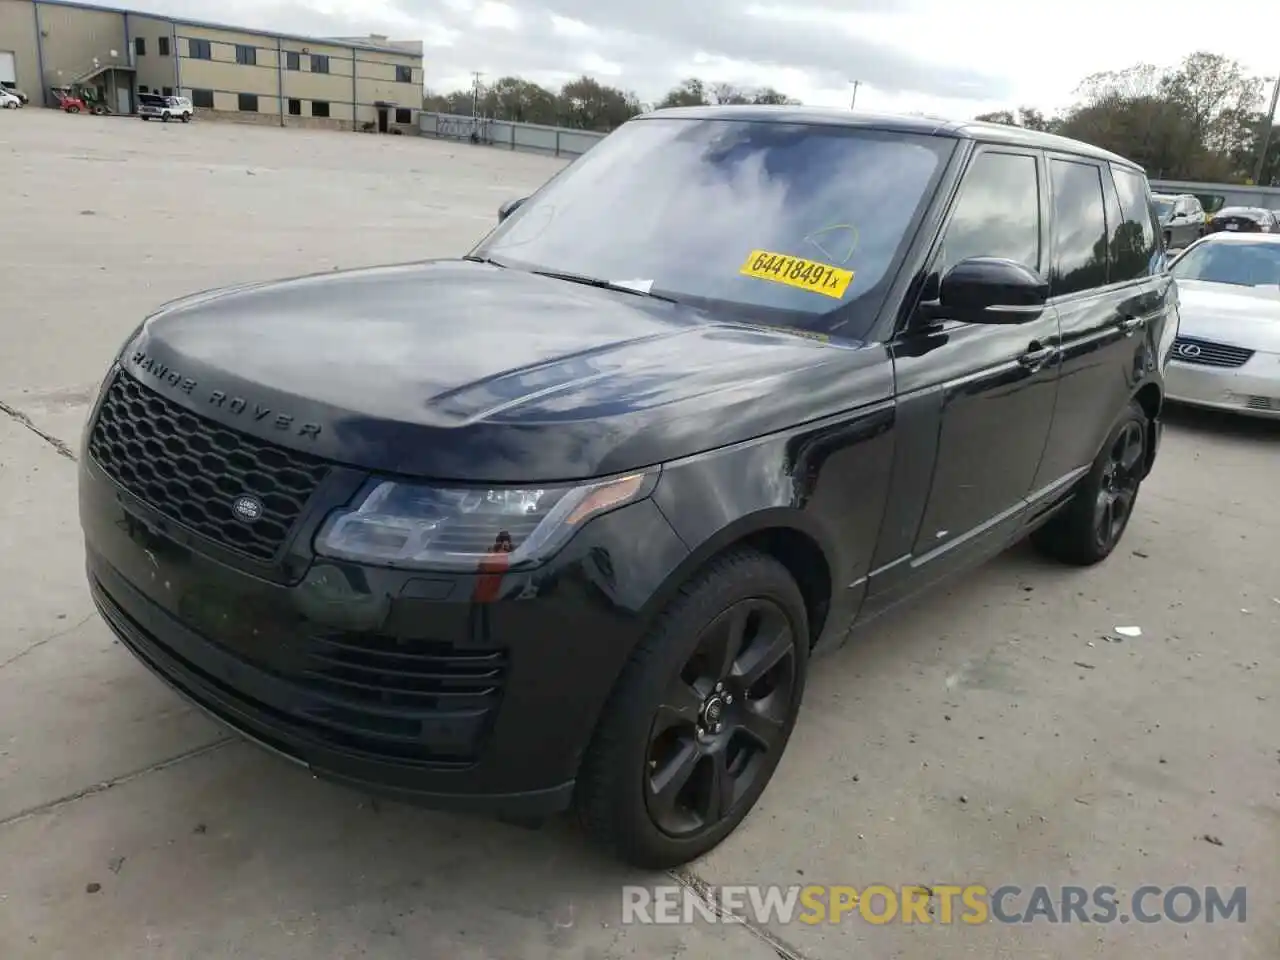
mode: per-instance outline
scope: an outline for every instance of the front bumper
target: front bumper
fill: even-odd
[[[1280,355],[1257,353],[1239,368],[1222,368],[1190,364],[1171,359],[1165,374],[1167,401],[1265,418],[1280,418]]]
[[[478,576],[413,574],[314,559],[294,582],[271,581],[206,555],[159,517],[108,478],[85,451],[80,474],[80,507],[91,593],[104,620],[129,650],[176,691],[239,733],[323,777],[414,803],[525,817],[562,811],[570,802],[577,770],[601,709],[644,626],[646,602],[688,551],[648,499],[594,519],[547,566],[522,574],[505,574],[494,602],[471,602]]]

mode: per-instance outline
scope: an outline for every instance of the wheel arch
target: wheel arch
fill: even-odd
[[[755,550],[779,562],[794,579],[804,599],[808,618],[811,649],[820,637],[830,611],[833,592],[831,554],[824,544],[825,538],[803,511],[786,508],[771,508],[744,516],[694,547],[686,558],[665,580],[646,605],[643,618],[647,629],[686,584],[719,558],[741,549]]]

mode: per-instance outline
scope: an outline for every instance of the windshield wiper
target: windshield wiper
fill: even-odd
[[[483,257],[475,255],[467,255],[460,258],[465,261],[492,265],[501,268],[506,268],[506,264],[491,258]]]
[[[541,276],[594,287],[636,295],[671,303],[680,302],[674,298],[597,278],[572,273],[542,270],[532,270],[531,273]]]

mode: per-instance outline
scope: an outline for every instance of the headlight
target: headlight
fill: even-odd
[[[315,552],[326,557],[413,569],[449,569],[474,571],[481,560],[499,553],[505,556],[507,569],[538,563],[557,549],[592,517],[648,496],[658,479],[656,470],[581,485],[516,488],[447,487],[384,481],[370,484],[356,506],[338,511],[327,519],[316,538]]]

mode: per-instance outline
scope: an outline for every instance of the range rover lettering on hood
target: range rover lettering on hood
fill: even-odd
[[[319,438],[322,429],[319,424],[299,421],[292,415],[217,389],[202,388],[198,381],[138,350],[132,353],[130,361],[136,370],[155,382],[178,390],[193,397],[202,398],[206,404],[234,417],[242,417],[257,422],[264,422],[281,431],[288,432],[314,441]]]

